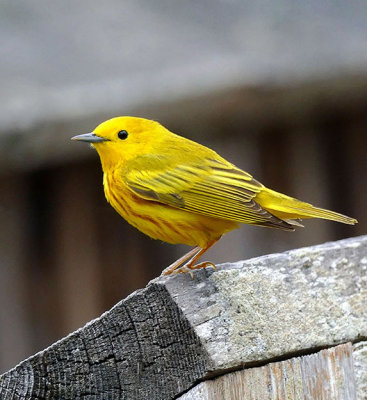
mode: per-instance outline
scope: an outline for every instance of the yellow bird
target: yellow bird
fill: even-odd
[[[267,188],[247,173],[223,158],[214,151],[202,145],[172,133],[156,121],[135,117],[125,116],[110,119],[97,126],[93,132],[76,136],[71,139],[92,143],[100,156],[103,172],[103,182],[106,199],[118,213],[132,225],[150,237],[174,244],[184,244],[196,247],[163,271],[163,275],[188,272],[192,274],[191,270],[214,265],[208,262],[195,265],[198,259],[226,233],[236,228],[242,223],[293,231],[295,226],[301,226],[297,219],[308,218],[321,218],[354,225],[357,220],[338,213],[315,207],[309,204]]]

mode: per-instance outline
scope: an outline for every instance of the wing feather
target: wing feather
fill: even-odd
[[[238,222],[277,227],[293,230],[289,224],[274,216],[259,205],[255,200],[256,195],[262,190],[263,185],[253,179],[251,175],[226,162],[213,159],[197,160],[189,164],[175,163],[165,163],[161,158],[155,161],[150,159],[148,163],[139,161],[126,166],[123,176],[126,185],[136,194],[148,200],[157,201],[167,205],[204,215]],[[149,169],[143,169],[139,166],[149,164]]]

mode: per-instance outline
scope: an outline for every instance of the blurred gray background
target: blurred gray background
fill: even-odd
[[[128,225],[105,201],[102,186],[102,175],[97,154],[86,145],[70,142],[70,136],[91,131],[97,124],[112,116],[133,115],[156,119],[175,132],[209,146],[272,188],[321,206],[356,217],[360,223],[353,227],[325,221],[305,221],[306,228],[290,233],[248,226],[225,236],[205,258],[218,263],[237,260],[366,233],[367,67],[367,4],[363,1],[318,1],[160,0],[90,1],[2,0],[0,4],[0,188],[0,373],[95,317],[137,288],[142,287],[188,249],[183,246],[173,246],[149,239]]]

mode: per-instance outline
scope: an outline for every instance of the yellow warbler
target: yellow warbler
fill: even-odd
[[[349,224],[356,224],[357,220],[338,213],[316,207],[265,187],[248,173],[240,169],[220,156],[213,150],[171,132],[156,121],[141,118],[125,116],[110,119],[97,126],[93,132],[76,136],[71,139],[92,143],[99,154],[104,174],[103,180],[105,195],[108,201],[124,219],[150,237],[174,244],[180,243],[196,247],[163,271],[163,275],[186,272],[214,264],[207,262],[195,265],[200,256],[218,241],[223,234],[236,228],[242,223],[293,231],[295,226],[300,226],[298,218],[322,218]]]

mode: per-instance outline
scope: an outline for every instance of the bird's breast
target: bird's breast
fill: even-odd
[[[218,239],[223,233],[236,228],[238,224],[224,220],[210,217],[186,211],[186,210],[169,206],[158,202],[147,200],[134,194],[119,177],[113,174],[104,174],[104,188],[106,199],[117,212],[129,223],[150,237],[170,243],[204,247],[211,242]]]

